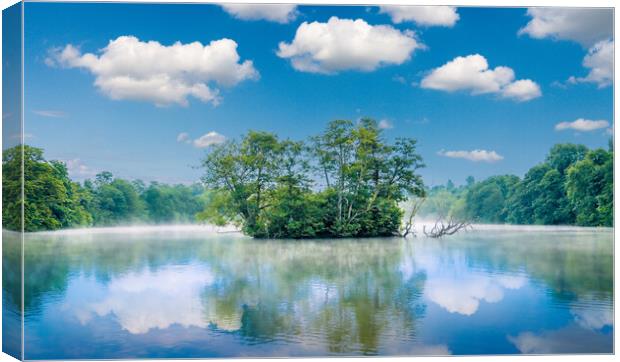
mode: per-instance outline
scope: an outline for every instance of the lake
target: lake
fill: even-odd
[[[218,233],[202,227],[163,227],[155,228],[128,228],[27,234],[25,242],[25,359],[94,359],[155,357],[162,358],[257,356],[533,354],[550,353],[613,353],[613,233],[611,229],[516,227],[482,227],[439,240],[422,237],[409,239],[393,238],[300,241],[288,240],[256,240],[234,233]],[[19,274],[9,272],[19,261],[19,244],[4,232],[3,316],[5,348],[19,348]]]

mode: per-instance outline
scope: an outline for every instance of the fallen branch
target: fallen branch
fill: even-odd
[[[423,228],[423,232],[427,237],[436,238],[440,238],[446,235],[453,235],[461,230],[467,229],[472,227],[470,221],[460,220],[456,220],[451,217],[448,221],[446,225],[441,217],[440,219],[436,221],[433,227],[427,233],[425,225]]]

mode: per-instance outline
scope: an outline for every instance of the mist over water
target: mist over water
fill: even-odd
[[[267,356],[380,355],[415,355],[613,352],[613,232],[609,229],[530,227],[503,227],[475,225],[475,229],[442,239],[420,237],[412,239],[390,238],[322,240],[256,240],[236,233],[205,226],[166,226],[79,230],[26,234],[25,329],[26,359]],[[15,306],[17,282],[3,284],[4,314]],[[5,264],[17,262],[5,256]]]

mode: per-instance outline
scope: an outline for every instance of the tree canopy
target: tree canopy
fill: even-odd
[[[22,174],[21,170],[22,158],[22,145],[3,151],[3,227],[12,230],[21,230],[21,210],[23,202],[24,214],[24,231],[37,231],[76,227],[103,226],[136,223],[193,222],[197,213],[204,208],[203,195],[204,188],[198,184],[190,186],[152,183],[147,187],[139,180],[133,182],[114,177],[112,173],[105,171],[96,175],[95,180],[86,180],[81,184],[70,179],[65,163],[53,160],[49,161],[44,158],[42,149],[24,145],[23,150],[24,178],[22,199]]]
[[[416,150],[416,140],[408,138],[399,138],[390,144],[385,139],[375,120],[365,119],[356,124],[346,120],[337,120],[329,123],[325,131],[305,142],[280,139],[273,133],[250,131],[239,141],[232,140],[212,147],[203,161],[204,175],[202,180],[215,195],[210,196],[206,210],[199,216],[204,220],[217,223],[233,222],[241,226],[244,232],[255,237],[288,238],[369,236],[394,235],[400,228],[402,211],[397,204],[411,195],[423,193],[423,181],[416,171],[424,165]]]
[[[552,147],[545,161],[531,168],[521,180],[516,176],[494,176],[479,182],[469,178],[466,185],[457,188],[450,182],[445,186],[437,186],[429,190],[429,198],[420,213],[444,216],[452,215],[468,218],[478,222],[524,224],[599,226],[613,226],[613,148],[590,150],[583,145],[567,144],[559,144]]]

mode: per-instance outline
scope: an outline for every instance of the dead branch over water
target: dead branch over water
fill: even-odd
[[[463,220],[456,220],[451,217],[446,223],[441,219],[437,220],[432,228],[427,232],[426,230],[426,226],[423,227],[423,232],[427,237],[436,238],[440,238],[446,235],[453,235],[461,230],[465,230],[472,227],[471,222]]]

